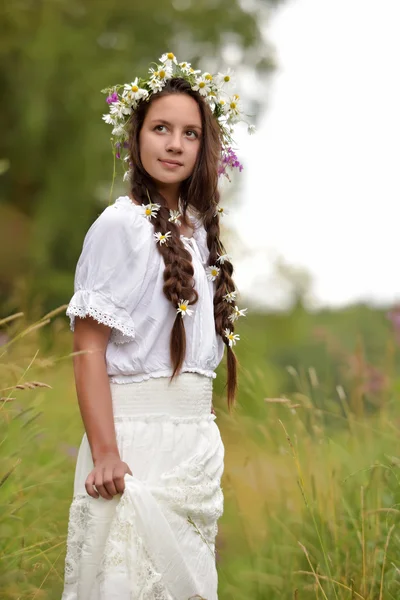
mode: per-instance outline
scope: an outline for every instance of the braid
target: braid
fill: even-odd
[[[228,339],[225,335],[225,329],[230,329],[232,333],[234,330],[234,323],[228,318],[232,313],[232,306],[222,297],[226,294],[235,291],[235,286],[232,278],[233,270],[233,266],[230,261],[226,260],[222,263],[218,263],[220,270],[217,279],[217,286],[214,298],[214,311],[215,327],[216,333],[220,335],[227,347],[227,368],[228,372],[227,383],[227,388],[228,408],[231,409],[235,403],[237,388],[237,360]],[[216,203],[209,208],[204,216],[204,225],[207,232],[207,243],[209,251],[209,265],[216,265],[219,256],[226,253],[225,247],[220,239],[220,225],[219,221],[220,217],[216,211],[219,199],[219,191],[215,192]]]
[[[170,231],[171,235],[167,244],[157,244],[158,250],[164,259],[165,267],[163,276],[164,280],[163,290],[164,294],[174,307],[178,307],[179,299],[185,299],[191,304],[195,304],[198,299],[198,294],[194,287],[194,270],[190,254],[181,241],[178,226],[169,221],[170,213],[163,197],[154,187],[151,191],[151,202],[161,204],[160,208],[152,219],[155,230],[164,234]],[[186,335],[182,316],[177,312],[171,333],[170,344],[170,355],[173,368],[172,380],[182,367],[186,350]],[[143,181],[136,181],[132,182],[132,192],[135,198],[143,204],[148,204],[148,189]]]

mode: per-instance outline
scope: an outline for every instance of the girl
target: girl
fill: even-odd
[[[199,75],[186,63],[178,63],[173,53],[163,55],[156,70],[150,68],[150,78],[107,89],[110,112],[103,120],[113,125],[113,142],[117,160],[125,148],[130,195],[120,196],[102,212],[87,232],[75,273],[75,291],[67,310],[74,336],[74,369],[77,395],[85,430],[77,459],[73,500],[70,509],[63,600],[188,600],[192,598],[217,599],[217,573],[214,554],[217,522],[223,511],[221,481],[224,465],[224,449],[212,407],[212,383],[226,346],[228,370],[227,394],[229,409],[234,405],[236,389],[236,361],[232,347],[240,337],[232,331],[235,319],[245,312],[234,305],[236,294],[232,277],[233,267],[220,239],[218,175],[234,164],[234,152],[223,147],[240,112],[224,107],[222,74],[217,85],[210,74]]]

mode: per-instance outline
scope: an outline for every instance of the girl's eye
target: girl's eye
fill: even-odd
[[[186,133],[190,133],[194,134],[194,137],[197,138],[198,136],[198,135],[195,131],[191,130],[190,130]]]
[[[153,129],[158,130],[158,128],[163,127],[165,127],[165,125],[158,125]]]

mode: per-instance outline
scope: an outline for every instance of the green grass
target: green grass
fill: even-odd
[[[356,599],[373,600],[400,599],[400,472],[397,352],[388,333],[380,329],[380,348],[359,338],[353,345],[339,335],[342,352],[326,350],[326,344],[313,345],[302,315],[282,317],[255,316],[247,319],[239,329],[243,343],[238,349],[241,366],[239,399],[235,412],[229,416],[223,394],[225,367],[221,364],[215,384],[215,405],[226,452],[222,485],[225,497],[225,512],[219,523],[217,546],[220,600],[309,600],[314,599],[347,600]],[[71,337],[64,318],[54,313],[26,331],[23,315],[0,325],[11,341],[0,347],[0,449],[0,598],[13,600],[54,599],[61,598],[68,512],[72,495],[75,458],[83,430],[75,394],[71,356]],[[368,377],[371,355],[380,362],[376,367],[384,377],[384,384],[372,389]],[[37,383],[19,390],[14,387],[29,382]]]

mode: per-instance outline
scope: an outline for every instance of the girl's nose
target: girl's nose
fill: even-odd
[[[171,135],[168,141],[166,148],[168,150],[177,152],[182,151],[182,140],[180,132],[176,132]]]

